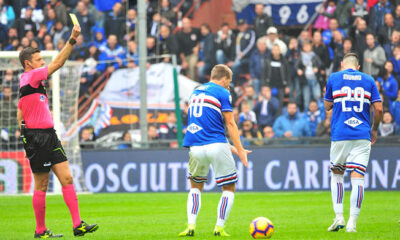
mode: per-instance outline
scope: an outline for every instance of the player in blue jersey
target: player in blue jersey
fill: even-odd
[[[214,235],[219,236],[230,236],[224,230],[224,225],[228,217],[234,201],[234,194],[237,177],[235,163],[232,152],[238,155],[243,164],[247,167],[247,154],[251,152],[244,149],[241,144],[239,136],[239,132],[232,113],[232,100],[229,91],[229,86],[232,80],[232,71],[225,65],[215,65],[211,72],[211,80],[194,90],[189,100],[188,121],[188,125],[183,145],[190,148],[189,173],[189,177],[191,184],[191,189],[188,196],[187,206],[188,226],[186,230],[179,234],[179,236],[193,236],[196,224],[196,219],[201,207],[201,192],[207,179],[210,164],[212,165],[217,185],[222,187],[222,195],[218,207],[218,215],[216,225],[214,231]],[[234,146],[229,144],[225,135],[224,122],[228,130],[229,134]]]
[[[330,75],[326,88],[325,101],[325,109],[331,112],[331,146],[330,154],[331,166],[331,192],[334,211],[336,215],[334,222],[328,229],[328,231],[337,231],[346,225],[343,215],[343,207],[344,185],[343,174],[346,169],[350,173],[352,189],[350,200],[350,215],[346,229],[347,232],[356,232],[356,221],[359,214],[364,196],[364,176],[369,160],[371,145],[375,143],[379,124],[382,118],[382,102],[377,87],[373,78],[366,74],[358,71],[359,65],[357,55],[353,53],[349,53],[344,56],[341,66],[343,70]],[[371,128],[370,119],[370,109],[374,108],[374,121]]]

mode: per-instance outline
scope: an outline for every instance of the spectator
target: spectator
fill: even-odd
[[[199,48],[199,60],[197,64],[198,71],[198,75],[200,83],[204,83],[208,81],[208,79],[206,79],[206,75],[209,75],[212,67],[214,66],[215,62],[215,57],[214,38],[213,34],[212,34],[210,26],[206,23],[202,24],[200,28],[202,37]]]
[[[288,50],[286,56],[288,60],[288,71],[289,77],[292,81],[289,81],[290,86],[288,87],[291,89],[290,94],[290,99],[291,101],[295,101],[298,105],[301,105],[302,100],[301,88],[300,81],[297,75],[297,69],[295,68],[295,64],[297,61],[300,55],[300,50],[297,38],[293,37],[289,40],[289,45]]]
[[[153,141],[159,140],[159,137],[160,139],[157,129],[158,128],[154,125],[150,124],[149,126],[148,124],[148,139],[151,145],[152,140]]]
[[[95,138],[92,128],[83,128],[80,133],[80,147],[83,149],[92,149],[94,148],[94,144],[87,144],[93,142],[94,142]]]
[[[308,124],[311,131],[311,136],[316,136],[317,128],[318,124],[322,122],[323,120],[323,116],[317,105],[317,101],[313,100],[311,100],[308,107],[308,111],[306,112],[304,116]]]
[[[248,28],[247,22],[243,19],[239,19],[237,22],[237,27],[239,31],[236,36],[235,45],[235,60],[232,67],[233,77],[233,81],[237,82],[240,74],[247,72],[250,56],[252,50],[255,44],[256,37],[254,31]]]
[[[396,125],[396,135],[399,135],[400,133],[400,90],[398,90],[397,97],[397,99],[392,103],[391,112],[394,119],[394,121]]]
[[[273,46],[276,45],[278,45],[280,49],[280,53],[284,56],[286,55],[287,51],[287,47],[285,43],[281,40],[278,37],[278,32],[276,28],[274,27],[269,27],[267,31],[266,44],[268,49],[271,51]]]
[[[345,55],[346,54],[351,52],[352,50],[352,42],[350,38],[345,38],[343,44],[343,46],[337,49],[336,50],[334,55],[332,72],[336,72],[341,70],[341,64],[342,60]]]
[[[331,59],[326,56],[329,56],[329,51],[327,46],[323,43],[322,39],[322,35],[320,31],[315,31],[313,35],[312,42],[313,48],[312,46],[313,51],[321,60],[321,64],[322,64],[320,68],[321,70],[321,79],[326,79],[326,69],[330,68],[331,63]],[[321,81],[323,86],[324,84],[325,86],[325,81]]]
[[[5,85],[4,83],[3,88],[3,95],[1,99],[0,100],[0,122],[1,128],[6,128],[8,129],[15,128],[18,124],[16,117],[17,115],[17,104],[16,102],[17,100],[15,96],[13,96],[12,91],[11,84],[9,85]]]
[[[124,36],[125,26],[124,24],[125,22],[122,11],[122,7],[121,3],[117,2],[113,5],[112,10],[113,11],[106,15],[106,16],[104,24],[105,33],[107,38],[111,35],[113,35],[117,36],[118,43],[122,43],[122,37]]]
[[[378,40],[379,44],[383,46],[384,44],[388,43],[391,39],[392,33],[395,31],[400,31],[399,26],[395,26],[394,23],[394,19],[392,14],[390,13],[386,13],[384,17],[384,25],[379,29],[378,34]]]
[[[351,30],[350,35],[350,36],[354,41],[353,47],[355,52],[358,56],[360,64],[361,63],[363,63],[364,56],[363,58],[363,55],[366,48],[367,50],[366,35],[369,31],[370,32],[368,28],[367,27],[367,23],[364,19],[360,18],[356,18],[354,24],[352,25],[356,26]]]
[[[365,49],[364,53],[363,72],[372,76],[376,79],[379,73],[380,69],[384,64],[386,60],[384,49],[379,45],[375,45],[375,39],[373,34],[369,32],[366,36],[367,49]]]
[[[97,66],[97,70],[103,73],[106,69],[110,73],[122,66],[123,63],[121,59],[125,59],[125,53],[123,48],[119,45],[118,44],[117,37],[114,35],[110,35],[107,40],[107,44],[100,48],[101,53],[99,57],[99,61],[102,61],[104,62],[99,64]],[[116,62],[110,63],[111,62],[106,63],[105,64],[104,61],[114,61]]]
[[[94,36],[94,42],[97,48],[99,49],[103,47],[107,44],[107,42],[105,38],[105,32],[103,28],[97,27],[98,28],[94,28],[93,32]]]
[[[186,73],[192,80],[196,80],[196,67],[198,59],[199,44],[200,38],[200,33],[198,29],[192,28],[191,24],[191,20],[188,18],[183,18],[182,21],[182,29],[177,35],[177,41],[180,51],[179,55],[182,69],[186,71]]]
[[[228,23],[223,23],[220,30],[216,33],[215,38],[216,58],[217,64],[225,64],[230,67],[234,66],[233,65],[235,48],[235,40],[234,35],[229,27]]]
[[[378,131],[378,135],[383,137],[390,136],[395,134],[395,123],[393,122],[393,118],[392,114],[388,111],[384,112],[382,121],[379,126]]]
[[[137,20],[137,13],[135,9],[130,9],[127,11],[126,20],[126,25],[128,32],[128,36],[125,38],[130,39],[131,39],[135,36],[135,32]]]
[[[28,8],[32,9],[32,20],[36,25],[36,29],[38,29],[40,28],[40,24],[43,22],[44,18],[43,11],[40,7],[40,6],[37,2],[37,0],[28,0],[27,6],[25,8],[21,9],[21,18],[25,18],[25,13]]]
[[[76,43],[72,52],[71,53],[70,58],[71,60],[75,60],[80,57],[83,58],[85,54],[86,49],[86,45],[84,40],[84,36],[83,35],[79,35],[76,40]]]
[[[132,142],[131,144],[132,140],[131,135],[129,132],[130,131],[124,131],[122,135],[120,141],[124,142],[118,145],[118,149],[131,149],[132,147]]]
[[[239,115],[239,122],[240,124],[244,122],[246,120],[248,120],[254,123],[255,124],[257,124],[256,114],[252,111],[250,106],[248,102],[244,101],[241,105],[241,111]]]
[[[394,55],[394,48],[396,45],[400,45],[400,32],[398,31],[393,31],[392,33],[390,42],[386,43],[383,47],[385,52],[386,58],[389,59],[393,57]]]
[[[250,57],[249,66],[251,81],[254,87],[256,94],[257,95],[258,95],[261,87],[261,83],[263,72],[262,74],[265,63],[265,59],[268,57],[268,53],[267,48],[265,42],[261,37],[257,41],[257,48],[253,50],[253,51]]]
[[[260,92],[258,101],[253,110],[255,112],[258,125],[259,129],[263,129],[266,126],[272,126],[280,110],[279,108],[279,104],[278,100],[274,97],[272,96],[271,92],[271,88],[267,86],[263,86],[261,89],[261,94]]]
[[[284,112],[281,116],[277,118],[273,126],[273,130],[276,136],[279,137],[291,138],[294,137],[302,137],[311,136],[311,131],[308,124],[305,120],[297,111],[297,106],[295,102],[290,102],[287,107],[287,111]]]
[[[25,35],[27,31],[33,31],[33,32],[36,36],[37,32],[36,25],[32,20],[32,9],[28,8],[30,9],[26,9],[25,14],[25,18],[20,18],[16,20],[16,26],[18,33],[19,38],[20,38]]]
[[[299,58],[296,63],[297,74],[300,80],[300,85],[302,86],[303,102],[304,106],[308,106],[311,99],[319,99],[321,95],[321,90],[320,85],[318,81],[318,77],[319,69],[321,65],[321,61],[317,55],[312,51],[311,43],[307,42],[303,44],[303,48]]]
[[[80,80],[80,95],[86,94],[94,81],[98,75],[96,71],[96,67],[98,58],[100,54],[100,52],[93,43],[89,43],[83,57],[85,59]],[[78,56],[81,57],[83,56]]]
[[[262,139],[262,135],[261,134],[254,126],[253,122],[250,120],[244,120],[241,125],[242,125],[240,132],[241,137],[240,137],[243,144],[243,146],[262,145],[263,143],[263,141],[259,141]]]
[[[170,112],[168,115],[168,119],[166,124],[162,124],[159,129],[160,135],[160,139],[177,139],[177,134],[176,117],[175,112]]]
[[[393,53],[393,57],[389,59],[392,62],[393,66],[393,71],[394,75],[398,82],[399,84],[400,78],[400,45],[396,45],[394,48]]]
[[[330,59],[333,59],[334,55],[334,51],[331,46],[331,43],[334,38],[334,33],[335,31],[339,31],[342,35],[343,36],[345,36],[345,32],[340,28],[337,26],[339,26],[338,21],[336,18],[331,18],[329,21],[329,29],[325,30],[322,34],[322,39],[325,45],[328,46],[329,54]]]
[[[255,93],[254,87],[251,85],[247,85],[244,90],[244,94],[236,101],[235,106],[240,106],[241,109],[241,105],[243,102],[247,102],[249,105],[250,109],[253,109],[257,101],[257,97]]]
[[[54,26],[53,31],[52,29],[51,33],[54,37],[53,38],[53,43],[56,44],[61,39],[65,40],[68,39],[69,35],[69,28],[62,23],[61,21],[57,21]]]
[[[311,42],[312,40],[312,36],[310,35],[310,31],[306,30],[302,30],[298,38],[298,43],[301,48],[304,42]]]
[[[317,137],[330,137],[331,135],[331,120],[328,118],[326,118],[326,119],[322,121],[317,125],[316,134]]]
[[[52,30],[55,25],[56,19],[56,15],[54,9],[50,9],[49,8],[48,13],[45,23],[47,28],[47,32],[53,31]]]
[[[100,0],[94,0],[95,8],[102,12],[108,12],[113,10],[113,8],[117,2],[121,2],[121,0],[106,0],[108,1]]]
[[[400,26],[400,4],[398,4],[395,9],[394,16],[395,26]]]
[[[157,37],[159,33],[159,29],[161,25],[161,15],[157,12],[155,12],[152,17],[152,21],[148,22],[148,27],[147,32],[149,36]]]
[[[378,1],[380,2],[370,9],[369,25],[372,30],[375,34],[378,33],[380,28],[383,27],[384,23],[385,14],[387,13],[391,13],[392,9],[390,4],[391,3],[386,0],[380,0]]]
[[[387,107],[391,107],[392,106],[392,102],[396,100],[397,96],[398,89],[398,85],[397,81],[393,75],[392,76],[393,70],[393,63],[390,61],[386,61],[382,73],[382,77],[378,77],[377,79],[380,83],[381,84],[384,96],[384,103]]]
[[[133,68],[139,65],[138,59],[137,48],[136,42],[134,40],[130,40],[127,45],[127,52],[128,68]]]
[[[9,45],[8,45],[3,49],[6,51],[16,51],[18,46],[19,46],[20,43],[18,38],[16,37],[12,37],[14,38],[10,38],[9,41],[10,42]]]
[[[329,23],[329,19],[327,16],[319,15],[315,22],[314,27],[316,29],[319,31],[328,29]],[[335,1],[331,0],[327,1],[327,5],[324,9],[323,7],[323,11],[329,14],[331,14],[335,11],[336,7],[336,5]],[[325,6],[325,3],[324,4]]]
[[[164,19],[165,23],[168,27],[173,28],[177,25],[177,17],[176,13],[173,8],[169,0],[161,0],[160,7],[160,12],[162,19]]]
[[[271,139],[275,138],[275,134],[272,127],[270,126],[265,126],[263,129],[263,135],[264,139]]]
[[[326,16],[332,19],[335,18],[338,20],[338,26],[342,29],[347,29],[348,25],[350,19],[353,6],[353,2],[350,0],[339,0],[337,5],[333,13],[328,13],[323,11],[325,10],[321,9],[320,8],[320,13],[324,16]]]
[[[256,16],[254,22],[254,29],[256,36],[257,39],[265,35],[266,32],[268,28],[274,26],[274,24],[272,18],[265,13],[264,10],[264,5],[262,4],[256,4],[255,7],[255,12]]]
[[[278,91],[278,98],[280,105],[281,110],[283,105],[285,95],[289,94],[289,81],[288,68],[288,64],[286,60],[281,54],[280,49],[278,45],[274,45],[272,49],[272,54],[269,55],[265,61],[262,78],[263,80],[263,86],[268,86],[272,88],[276,88]]]
[[[160,37],[159,37],[157,50],[160,51],[156,54],[160,55],[167,54],[177,55],[179,50],[178,51],[178,47],[176,39],[174,35],[170,34],[170,28],[166,25],[162,25],[160,29]],[[171,58],[167,57],[162,60],[165,62],[170,62]]]
[[[12,26],[15,20],[15,14],[12,6],[10,6],[4,3],[4,0],[0,0],[0,24],[2,24],[8,27]]]
[[[81,27],[81,32],[84,38],[86,44],[92,40],[92,34],[91,29],[95,24],[95,17],[90,14],[89,13],[87,6],[83,1],[79,1],[76,6],[77,11],[76,15],[78,20]]]
[[[51,51],[55,50],[54,44],[52,42],[48,42],[45,46],[44,50]]]
[[[363,0],[356,0],[354,6],[352,10],[352,14],[353,20],[352,22],[354,22],[354,19],[358,18],[358,17],[363,19],[366,21],[368,21],[369,12],[368,11],[369,9],[367,5],[367,1]]]
[[[95,22],[99,22],[99,26],[100,25],[101,19],[100,20],[99,10],[95,7],[91,1],[92,0],[81,0],[85,5],[88,10],[88,14],[92,16],[93,18],[94,16]],[[108,0],[107,2],[113,2],[109,0]]]
[[[56,21],[61,21],[65,27],[67,24],[67,11],[66,7],[62,1],[58,0],[50,0],[46,5],[44,8],[44,14],[47,18],[49,9],[54,9],[56,16]]]
[[[21,45],[20,46],[24,48],[28,47],[30,44],[30,42],[28,38],[27,37],[23,37],[21,40]]]

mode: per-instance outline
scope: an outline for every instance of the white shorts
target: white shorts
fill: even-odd
[[[330,156],[331,162],[331,170],[334,169],[342,171],[346,170],[350,172],[354,171],[358,173],[363,175],[366,173],[366,169],[368,165],[370,154],[371,146],[371,142],[368,140],[347,140],[343,141],[332,141],[331,144]]]
[[[190,158],[189,163],[189,174],[188,178],[192,180],[197,183],[206,182],[209,171],[210,164],[211,164],[214,172],[217,185],[220,186],[237,182],[236,166],[228,143],[214,143],[201,146],[191,146],[189,154]]]

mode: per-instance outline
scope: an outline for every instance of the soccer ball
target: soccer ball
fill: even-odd
[[[266,239],[271,238],[274,232],[274,227],[271,221],[268,219],[264,217],[258,217],[251,222],[249,230],[251,235],[254,239]]]

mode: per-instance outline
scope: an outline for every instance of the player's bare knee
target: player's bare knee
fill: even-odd
[[[44,179],[37,179],[35,182],[35,190],[42,191],[42,192],[46,192],[48,187],[49,180],[48,178],[46,179],[42,178]]]
[[[62,180],[61,178],[60,181],[63,187],[64,186],[65,186],[73,184],[73,180],[72,175],[68,175],[63,177],[62,176]]]
[[[236,184],[234,183],[230,184],[229,184],[222,186],[222,190],[224,191],[228,191],[235,192]]]
[[[192,180],[190,181],[191,183],[191,188],[196,188],[200,190],[200,192],[202,192],[204,185],[203,181],[202,183],[197,183]]]
[[[345,172],[337,169],[331,169],[331,172],[334,174],[341,175],[345,174],[343,173]]]
[[[352,179],[353,178],[364,178],[364,175],[361,174],[355,171],[352,171],[350,175]]]

